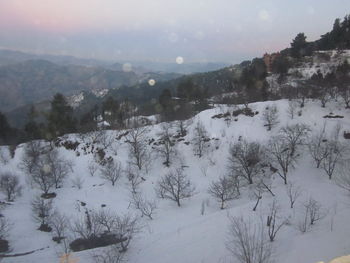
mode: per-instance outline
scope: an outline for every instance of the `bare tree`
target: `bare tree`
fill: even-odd
[[[286,190],[286,191],[288,198],[290,202],[290,208],[293,208],[296,201],[300,196],[302,194],[302,190],[300,186],[297,186],[293,183],[291,182],[287,185]]]
[[[49,223],[52,228],[53,240],[57,242],[57,243],[61,243],[62,240],[66,238],[67,232],[69,225],[69,221],[67,217],[59,212],[58,210],[55,210],[50,217],[49,222]]]
[[[270,206],[269,216],[268,214],[267,219],[268,234],[271,242],[273,242],[275,239],[277,234],[286,223],[286,220],[280,219],[279,214],[280,208],[277,204],[276,200],[274,200]]]
[[[278,110],[276,105],[270,105],[265,108],[262,118],[265,123],[264,126],[266,126],[268,131],[269,131],[279,123],[278,116]]]
[[[194,136],[192,140],[194,153],[196,155],[200,158],[203,156],[206,151],[206,150],[208,147],[210,142],[210,138],[208,137],[208,133],[205,127],[201,121],[198,121],[194,129]]]
[[[291,101],[288,101],[288,104],[287,113],[291,119],[294,119],[295,115],[296,115],[298,106],[297,101],[293,100],[289,100]]]
[[[140,170],[147,165],[147,162],[150,162],[150,154],[147,150],[147,138],[148,128],[146,127],[139,127],[129,130],[129,132],[126,136],[126,142],[128,143],[129,147],[129,154],[132,161],[130,162],[134,165],[137,166],[139,170]]]
[[[335,178],[335,180],[338,186],[346,190],[350,193],[350,166],[349,164],[345,164]]]
[[[307,138],[310,131],[310,129],[307,125],[303,124],[295,124],[293,125],[289,125],[284,127],[280,129],[280,134],[283,139],[287,142],[290,148],[291,154],[293,157],[296,152],[298,147],[305,144]]]
[[[272,246],[268,239],[266,235],[262,224],[254,224],[249,221],[245,222],[242,217],[230,217],[229,235],[226,245],[228,249],[232,254],[235,259],[240,263],[272,263]]]
[[[98,224],[102,227],[100,231],[102,232],[105,231],[109,233],[113,232],[116,226],[118,215],[113,212],[109,210],[103,209],[102,209],[98,211],[99,212],[93,211],[91,214],[92,220]]]
[[[51,189],[55,186],[55,182],[52,176],[51,171],[51,167],[44,162],[45,161],[41,159],[30,174],[32,183],[33,183],[45,193],[43,194],[48,194]]]
[[[285,184],[287,184],[287,176],[289,171],[294,168],[295,164],[296,164],[298,155],[292,155],[292,150],[288,143],[284,138],[280,137],[274,139],[269,142],[269,151],[273,161],[278,167],[280,169],[277,169],[277,174],[283,179]]]
[[[101,251],[95,252],[94,253],[92,257],[93,257],[95,263],[119,263],[124,262],[124,260],[125,254],[120,252],[120,249],[118,245],[116,244],[114,245],[109,246]]]
[[[101,177],[106,180],[111,182],[112,184],[112,186],[114,186],[118,179],[121,177],[122,173],[122,167],[120,162],[112,159],[108,161],[107,162],[104,166],[103,165],[100,169]]]
[[[140,231],[140,227],[138,223],[137,218],[132,216],[128,214],[125,215],[117,217],[116,226],[114,231],[116,234],[117,238],[121,241],[120,244],[121,248],[120,252],[126,252],[135,234],[136,234]]]
[[[126,170],[126,175],[130,184],[131,188],[131,193],[134,194],[138,193],[139,191],[139,186],[142,182],[143,181],[139,173],[139,171],[135,171],[131,165],[129,164]]]
[[[324,124],[322,129],[311,137],[308,143],[308,146],[309,152],[316,164],[316,167],[319,168],[327,154],[325,142],[327,141],[325,131],[325,124]]]
[[[16,197],[21,195],[21,193],[22,187],[20,186],[18,176],[15,175],[10,173],[4,173],[0,175],[0,191],[1,191],[6,195],[7,199],[7,201],[14,201],[14,200]]]
[[[53,150],[49,151],[43,155],[43,159],[45,163],[49,168],[50,172],[50,176],[51,176],[54,183],[54,185],[56,189],[62,187],[62,184],[64,180],[73,170],[73,163],[67,160],[61,155],[59,153],[57,149],[51,149]]]
[[[114,136],[110,134],[108,130],[103,130],[103,132],[102,130],[98,139],[98,141],[103,147],[103,149],[107,149],[113,144],[114,140]]]
[[[6,217],[2,216],[1,218],[0,216],[0,240],[5,240],[7,237],[9,233],[9,232],[13,225],[10,222]]]
[[[304,233],[308,231],[309,231],[310,227],[316,223],[318,221],[322,219],[326,216],[326,213],[319,202],[310,197],[308,201],[303,203],[303,209],[302,218],[299,222],[297,226],[300,232]]]
[[[258,143],[254,142],[249,142],[244,140],[234,144],[230,146],[229,151],[228,164],[228,168],[231,174],[235,174],[242,177],[247,180],[248,184],[253,184],[254,178],[258,176],[262,171],[262,166],[264,159],[264,151],[262,146]]]
[[[160,154],[164,160],[163,164],[168,167],[170,166],[171,161],[176,153],[175,142],[172,138],[173,136],[171,132],[171,125],[168,123],[166,123],[161,126],[162,128],[161,132],[158,134],[160,137],[160,142],[157,148],[157,150]]]
[[[88,170],[90,175],[93,176],[95,175],[99,168],[98,166],[94,160],[91,160],[88,165]]]
[[[27,143],[24,147],[24,151],[22,159],[20,165],[19,165],[22,170],[27,174],[31,174],[35,168],[39,161],[41,155],[44,151],[44,146],[42,142],[37,140],[35,141],[31,141]]]
[[[70,225],[70,230],[76,235],[80,238],[87,239],[88,239],[92,236],[99,236],[102,232],[103,226],[95,219],[98,219],[94,216],[86,209],[85,212],[84,216],[77,219]]]
[[[209,194],[211,195],[221,203],[220,208],[220,209],[224,209],[225,202],[238,198],[239,194],[236,187],[233,183],[231,179],[227,177],[222,177],[217,181],[212,182],[208,190]]]
[[[156,209],[157,209],[157,205],[155,201],[154,200],[152,201],[145,199],[140,192],[136,192],[138,193],[132,193],[132,198],[131,202],[133,206],[141,212],[141,217],[145,216],[152,220],[153,219],[153,215]]]
[[[44,199],[39,196],[38,196],[33,199],[31,204],[33,217],[36,222],[40,224],[39,230],[49,232],[51,231],[51,227],[49,226],[53,211],[52,202],[52,200]]]
[[[330,180],[331,178],[332,180],[332,176],[337,166],[340,162],[347,152],[347,147],[346,145],[342,145],[339,141],[334,140],[330,140],[326,142],[325,151],[325,157],[322,162],[322,167],[323,169],[327,174]]]
[[[182,137],[186,136],[189,123],[187,122],[189,121],[184,120],[180,120],[176,122],[177,129],[180,136]]]
[[[192,182],[188,179],[186,174],[184,174],[182,169],[176,169],[166,174],[159,180],[157,184],[156,189],[157,194],[163,198],[169,199],[175,201],[179,207],[181,206],[180,201],[183,199],[191,197],[194,194],[195,188],[192,184]]]
[[[350,108],[350,90],[348,85],[343,85],[346,87],[341,88],[339,93],[342,98],[344,102],[346,107],[345,107],[346,109]]]

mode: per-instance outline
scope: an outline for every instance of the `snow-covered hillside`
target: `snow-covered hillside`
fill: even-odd
[[[287,112],[289,105],[287,99],[273,102],[260,102],[249,105],[253,111],[259,113],[251,117],[242,115],[226,120],[212,116],[222,113],[231,112],[235,109],[220,105],[212,109],[201,112],[188,122],[188,134],[176,143],[177,155],[170,168],[165,167],[157,152],[153,151],[151,165],[148,172],[142,170],[141,175],[144,179],[139,187],[148,199],[157,201],[157,208],[152,220],[140,216],[139,221],[142,228],[132,241],[126,255],[127,262],[138,263],[191,263],[236,262],[226,247],[230,216],[240,216],[254,222],[265,220],[274,198],[269,192],[264,192],[256,211],[252,211],[256,201],[253,191],[247,187],[243,187],[239,198],[228,202],[224,210],[220,210],[220,205],[208,192],[209,184],[227,173],[228,151],[231,144],[243,139],[259,142],[266,145],[268,140],[276,138],[280,128],[292,124],[301,123],[309,125],[313,132],[318,132],[326,122],[326,130],[330,135],[339,122],[342,126],[339,139],[346,144],[342,131],[350,131],[350,112],[337,102],[329,103],[326,108],[321,108],[319,101],[308,101],[302,111],[301,116],[296,115],[292,120]],[[272,189],[281,212],[280,216],[289,220],[277,235],[273,245],[275,262],[284,263],[315,263],[321,261],[327,262],[336,257],[350,254],[350,199],[346,192],[336,184],[334,179],[330,180],[323,169],[316,168],[306,146],[304,146],[295,168],[289,171],[288,180],[301,187],[303,192],[291,210],[283,181],[276,173],[272,175]],[[139,216],[139,211],[130,206],[130,184],[124,173],[115,186],[100,177],[98,170],[94,176],[89,175],[88,165],[95,160],[92,153],[84,154],[82,136],[70,135],[69,140],[81,142],[76,151],[59,147],[59,153],[74,163],[73,172],[64,180],[64,187],[55,190],[57,197],[53,199],[53,206],[72,220],[84,216],[84,209],[108,209],[119,214],[130,213]],[[5,263],[58,262],[63,252],[61,246],[54,242],[51,234],[37,230],[38,226],[32,219],[31,204],[33,197],[42,192],[30,184],[28,177],[19,168],[25,145],[20,145],[16,150],[14,158],[6,157],[10,160],[0,168],[1,172],[10,171],[20,176],[23,192],[11,205],[5,206],[3,213],[13,224],[8,237],[13,254],[45,248],[25,256],[4,258]],[[195,192],[193,196],[182,201],[181,207],[171,200],[161,199],[156,196],[154,189],[159,179],[170,170],[180,166],[185,167],[184,171],[195,187]],[[314,225],[305,234],[299,231],[297,225],[302,219],[303,204],[311,197],[322,205],[325,216]],[[195,127],[199,120],[203,123],[209,135],[211,145],[201,158],[194,155],[192,142]],[[128,146],[123,136],[120,140],[114,139],[105,151],[106,155],[120,161],[125,170],[129,161]],[[267,105],[277,105],[279,116],[279,123],[269,131],[264,126],[262,114]],[[91,249],[71,254],[73,258],[85,263],[93,262]],[[158,140],[161,124],[149,126],[148,138]],[[72,180],[78,177],[83,180],[81,190],[73,186]],[[115,138],[124,132],[108,131],[110,138]],[[344,116],[344,118],[322,118],[331,113]],[[6,150],[3,146],[1,154],[6,155]],[[175,122],[172,129],[175,135],[176,127]],[[148,143],[148,149],[152,149],[152,143]],[[87,203],[85,207],[81,206],[81,202]],[[92,250],[96,252],[104,248]]]

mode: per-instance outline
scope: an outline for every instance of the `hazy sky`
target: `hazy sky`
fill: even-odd
[[[335,18],[343,18],[350,9],[350,0],[124,0],[0,0],[0,47],[42,53],[73,55],[83,57],[105,59],[118,61],[153,60],[173,62],[177,56],[182,56],[186,62],[199,61],[220,61],[233,63],[259,56],[266,52],[276,51],[288,46],[298,32],[305,32],[309,40],[313,40],[331,29]]]

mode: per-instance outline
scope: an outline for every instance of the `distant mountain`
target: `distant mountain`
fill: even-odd
[[[229,66],[229,64],[227,63],[186,63],[186,62],[182,64],[171,63],[153,62],[146,61],[143,61],[139,62],[135,62],[133,63],[139,67],[148,68],[150,71],[169,72],[177,73],[182,74],[186,74],[201,73],[206,72],[213,71]]]
[[[109,89],[116,88],[127,85],[127,86],[136,85],[139,81],[139,77],[133,72],[114,71],[105,69],[100,67],[89,67],[73,65],[64,66],[55,64],[51,62],[43,60],[30,60],[24,62],[0,67],[0,111],[8,111],[27,104],[52,98],[50,97],[58,92],[62,93],[66,95],[71,95],[83,90]]]
[[[73,56],[51,55],[45,54],[34,54],[11,50],[4,49],[0,49],[0,66],[8,65],[11,64],[15,64],[23,62],[30,60],[46,60],[56,64],[63,65],[76,65],[87,66],[100,67],[109,66],[112,62],[105,61],[101,60],[91,59],[78,58]]]

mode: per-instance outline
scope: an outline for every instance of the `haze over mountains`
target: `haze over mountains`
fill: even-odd
[[[123,68],[123,64],[119,63],[90,59],[83,59],[70,56],[42,55],[31,54],[18,51],[4,50],[0,50],[0,111],[10,111],[16,108],[43,100],[51,98],[55,93],[59,92],[65,95],[71,95],[83,91],[99,90],[117,88],[123,86],[131,86],[147,81],[152,78],[156,78],[157,81],[164,81],[179,77],[182,74],[196,72],[204,72],[222,67],[226,64],[217,64],[213,63],[205,64],[198,63],[179,65],[176,64],[155,62],[154,63],[140,62],[141,66],[134,65],[130,63],[127,69]]]

